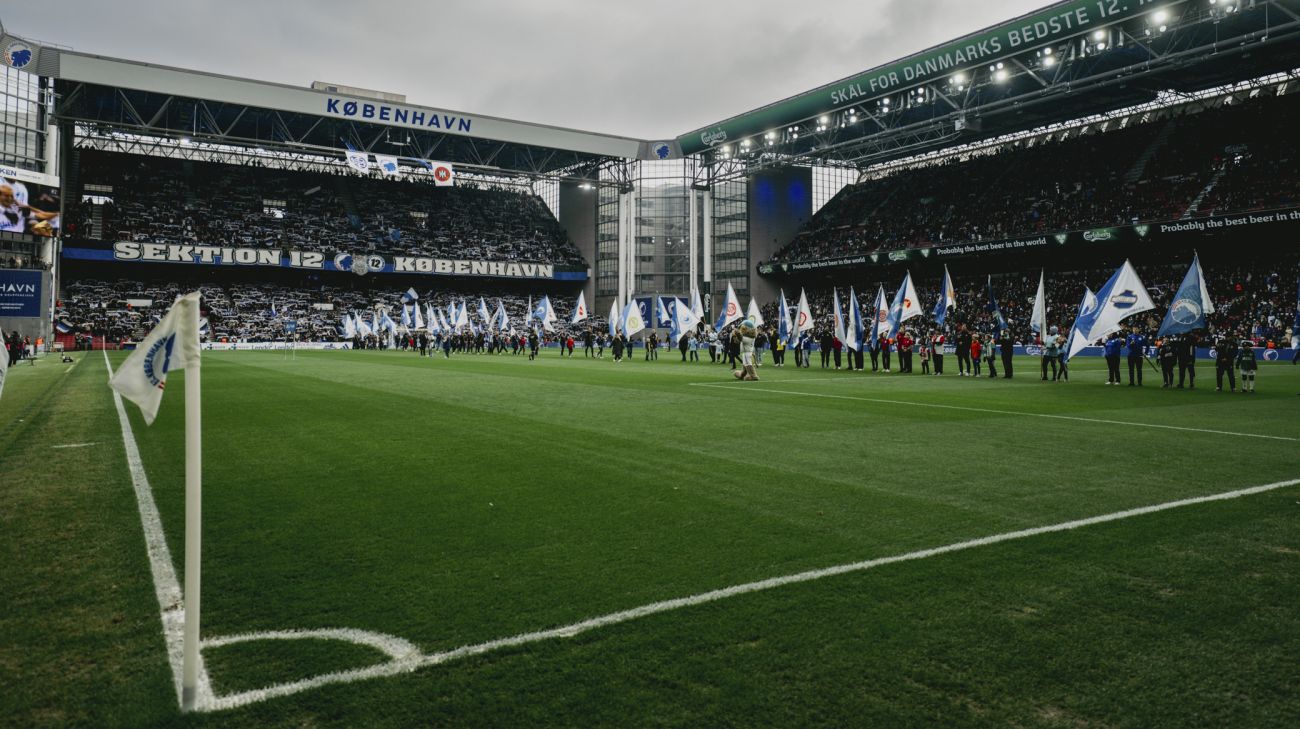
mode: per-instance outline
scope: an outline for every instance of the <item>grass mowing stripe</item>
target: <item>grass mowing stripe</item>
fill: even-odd
[[[646,605],[593,618],[557,628],[522,634],[422,656],[417,659],[398,660],[357,670],[333,672],[307,679],[221,697],[203,706],[203,710],[231,709],[332,684],[346,683],[407,673],[422,667],[432,666],[513,647],[562,638],[571,638],[586,632],[658,614],[794,584],[809,582],[897,563],[918,560],[1040,535],[1066,531],[1184,507],[1250,496],[1300,484],[1300,478],[1215,494],[1167,502],[1045,526],[1003,533],[916,551],[780,576]]]
[[[961,406],[933,403],[819,393],[812,393],[750,386],[746,383],[709,383],[705,384],[691,383],[691,386],[733,390],[742,390],[812,397],[942,409],[959,411],[1044,418],[1112,425],[1119,425],[1231,436],[1296,442],[1300,442],[1300,438],[1293,437],[1168,425],[1064,415]]]
[[[129,420],[120,394],[110,388],[119,420],[125,452],[138,505],[151,567],[152,577],[159,606],[162,630],[173,675],[178,703],[181,702],[184,616],[183,596],[167,544],[160,517]],[[200,704],[211,700],[211,684],[200,654],[198,697]],[[114,373],[105,349],[104,358],[109,380]]]

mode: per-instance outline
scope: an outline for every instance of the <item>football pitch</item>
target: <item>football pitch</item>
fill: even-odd
[[[184,371],[172,374],[158,420],[148,427],[130,402],[122,419],[106,378],[126,354],[75,353],[76,363],[12,367],[0,404],[0,724],[8,726],[1082,726],[1293,726],[1300,709],[1300,366],[1263,363],[1255,395],[1214,392],[1213,362],[1200,362],[1195,390],[1165,390],[1149,367],[1142,387],[1107,387],[1101,359],[1076,359],[1068,383],[1039,382],[1036,360],[1017,359],[1015,380],[957,378],[951,356],[944,377],[762,367],[760,383],[735,382],[726,366],[680,363],[675,352],[657,362],[560,359],[552,349],[539,358],[463,354],[425,359],[403,352],[204,352],[203,655],[210,692],[204,711],[181,714],[166,637],[177,613],[175,582],[183,577]]]

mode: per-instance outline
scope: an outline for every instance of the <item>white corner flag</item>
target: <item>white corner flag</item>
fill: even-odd
[[[110,388],[139,406],[147,424],[151,424],[156,416],[169,371],[187,369],[185,380],[185,534],[183,662],[182,667],[182,706],[186,711],[195,709],[198,697],[199,650],[201,499],[201,404],[199,326],[200,310],[200,291],[180,296],[155,328],[123,363],[109,381]]]

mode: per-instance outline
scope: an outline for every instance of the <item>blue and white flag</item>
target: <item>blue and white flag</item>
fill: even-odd
[[[778,312],[778,319],[779,317],[777,336],[780,341],[790,343],[793,329],[790,310],[782,289],[779,291]]]
[[[355,325],[353,322],[350,314],[345,313],[341,323],[342,335],[344,338],[351,339],[356,337],[357,333]]]
[[[398,160],[397,156],[384,155],[376,153],[374,156],[377,165],[384,176],[397,176],[400,172]]]
[[[413,313],[413,329],[420,330],[426,329],[426,324],[423,318],[421,306],[417,304],[412,305]]]
[[[849,309],[848,318],[843,341],[848,348],[854,351],[861,351],[865,334],[865,326],[862,318],[860,305],[853,287],[851,285],[848,303]]]
[[[483,297],[481,295],[477,313],[480,319],[484,324],[488,324],[491,322],[492,316]]]
[[[558,319],[548,295],[544,295],[538,310],[539,314],[537,318],[541,323],[544,330],[548,332],[555,331],[555,324]]]
[[[402,306],[401,322],[402,326],[409,328],[412,326],[413,321],[410,312],[410,308],[407,304]]]
[[[739,302],[732,285],[728,282],[724,305],[714,328],[720,330],[731,323],[743,318],[743,314]]]
[[[403,304],[411,304],[419,299],[419,295],[413,288],[410,288],[402,295],[401,300]]]
[[[495,325],[498,331],[505,331],[509,324],[509,317],[500,298],[499,300],[496,313],[494,317],[496,323]]]
[[[680,299],[674,299],[672,310],[672,328],[671,337],[674,344],[679,343],[682,337],[686,336],[695,331],[701,320],[686,303]]]
[[[1215,311],[1207,289],[1198,256],[1194,255],[1193,261],[1179,288],[1174,296],[1169,309],[1157,333],[1158,338],[1170,334],[1181,334],[1197,329],[1207,329],[1206,315]]]
[[[374,335],[373,327],[366,323],[361,314],[355,314],[354,317],[356,331],[363,337]]]
[[[611,301],[611,308],[608,317],[608,333],[610,337],[616,336],[618,332],[620,320],[620,310],[617,295]]]
[[[110,387],[139,407],[146,423],[151,425],[156,416],[163,394],[168,373],[179,370],[199,361],[200,354],[198,330],[200,292],[194,292],[178,298],[166,315],[118,369],[109,382]],[[4,382],[0,376],[0,387]]]
[[[921,315],[921,309],[909,271],[906,275],[897,292],[889,311],[888,320],[888,335],[891,339],[897,334],[903,322]]]
[[[986,311],[992,315],[999,331],[1006,328],[1006,322],[996,298],[990,275],[988,278],[986,287],[987,295]]]
[[[270,316],[273,318],[278,318],[279,315],[277,311],[273,300],[270,307]]]
[[[466,302],[463,299],[459,308],[457,321],[455,323],[455,327],[462,327],[470,325],[470,319],[468,314]]]
[[[657,322],[657,326],[671,326],[673,322],[672,318],[665,303],[666,299],[662,296],[656,295],[655,299],[656,303]]]
[[[641,314],[641,310],[636,301],[629,301],[624,310],[622,318],[622,331],[628,339],[645,329],[645,321]]]
[[[1123,320],[1136,314],[1154,309],[1155,305],[1133,266],[1127,260],[1096,294],[1096,303],[1086,315],[1081,314],[1074,324],[1082,335],[1070,342],[1068,357],[1072,357],[1077,351],[1091,342],[1099,340],[1120,329]]]
[[[879,286],[878,293],[873,308],[872,325],[870,333],[870,340],[869,344],[873,347],[878,346],[878,342],[881,332],[882,325],[887,327],[890,307],[884,291],[883,286]]]
[[[368,154],[355,149],[351,144],[345,142],[347,147],[346,156],[347,164],[355,170],[364,174],[368,174],[370,170],[370,162]]]
[[[589,314],[585,300],[585,292],[580,291],[579,296],[575,305],[571,319],[570,324],[575,325],[589,318]]]
[[[954,310],[956,305],[955,292],[947,266],[945,264],[944,271],[944,275],[939,298],[933,311],[933,317],[936,323],[941,327],[944,325],[946,318],[950,311]]]
[[[64,321],[60,320],[55,322],[54,328],[58,333],[65,334],[72,332],[72,327]]]
[[[1085,292],[1078,309],[1067,340],[1066,353],[1066,359],[1083,347],[1087,346],[1089,342],[1086,338],[1086,332],[1080,330],[1079,326],[1082,321],[1086,321],[1092,314],[1097,306],[1097,299],[1093,291],[1085,285]],[[1076,339],[1082,341],[1076,348],[1075,343]]]

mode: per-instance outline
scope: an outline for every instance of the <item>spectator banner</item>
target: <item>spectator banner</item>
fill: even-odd
[[[1017,253],[1068,245],[1079,247],[1102,243],[1131,243],[1141,241],[1220,234],[1229,231],[1288,228],[1300,227],[1300,208],[1186,219],[1116,227],[1109,227],[1063,232],[996,241],[984,241],[936,247],[912,248],[890,251],[879,251],[851,256],[809,261],[762,263],[757,270],[763,275],[795,273],[823,269],[883,265],[935,258],[964,257],[978,255]]]
[[[35,318],[41,315],[42,287],[42,272],[25,270],[0,270],[0,317],[13,318]]]
[[[220,266],[256,266],[351,272],[358,275],[374,273],[425,274],[451,276],[477,276],[528,279],[586,280],[586,271],[556,271],[555,264],[437,258],[414,256],[353,255],[342,252],[332,257],[322,252],[235,247],[119,241],[109,250],[82,248],[65,248],[64,257],[76,260],[99,260],[125,262],[141,262]]]

